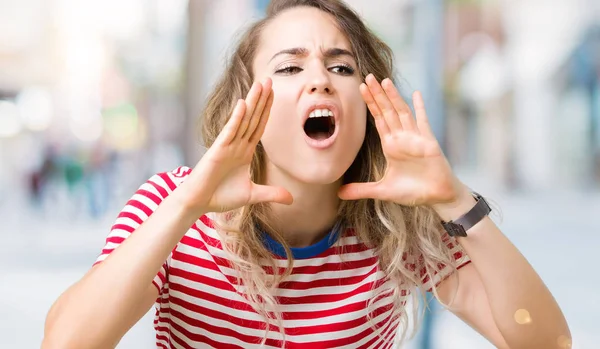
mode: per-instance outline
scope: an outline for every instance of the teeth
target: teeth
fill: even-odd
[[[331,110],[327,109],[315,109],[309,114],[309,118],[333,116],[333,112]]]

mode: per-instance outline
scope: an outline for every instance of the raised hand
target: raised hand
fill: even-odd
[[[461,185],[454,175],[430,127],[420,92],[414,92],[413,97],[416,120],[409,107],[397,91],[391,80],[385,78],[380,85],[371,73],[360,87],[361,94],[375,120],[376,126],[381,139],[383,151],[387,161],[387,166],[384,176],[378,182],[364,183],[353,183],[342,186],[339,192],[340,198],[347,200],[371,198],[394,202],[405,205],[432,205],[449,202],[455,199],[462,189]]]
[[[271,186],[259,185],[250,180],[250,164],[257,145],[264,131],[269,115],[273,100],[272,83],[270,79],[266,79],[263,83],[255,82],[252,86],[245,100],[238,100],[230,119],[213,144],[196,166],[188,178],[181,186],[186,204],[203,212],[225,212],[245,205],[263,202],[275,202],[285,204],[291,204],[293,199],[290,193],[285,189]]]

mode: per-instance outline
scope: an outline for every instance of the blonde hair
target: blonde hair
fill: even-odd
[[[412,311],[413,319],[418,319],[419,295],[423,295],[419,270],[424,267],[431,278],[440,263],[454,268],[450,252],[442,240],[440,219],[431,208],[420,206],[404,206],[385,201],[368,199],[349,202],[343,201],[338,210],[342,233],[351,227],[360,241],[374,250],[379,259],[379,268],[392,282],[394,288],[380,291],[378,295],[371,300],[369,306],[382,297],[393,293],[395,307],[397,311],[403,310],[405,302],[401,302],[400,289],[421,289],[420,293],[410,292],[414,301]],[[266,17],[254,24],[246,31],[232,55],[221,78],[209,98],[202,116],[202,136],[206,147],[210,147],[230,117],[237,99],[245,98],[253,81],[252,65],[262,30],[282,11],[299,6],[314,7],[333,16],[342,32],[346,34],[357,60],[358,70],[363,79],[370,72],[380,81],[384,78],[393,76],[393,55],[391,49],[368,29],[357,14],[339,0],[273,0],[268,8]],[[237,271],[244,295],[255,310],[264,317],[266,324],[264,342],[270,329],[277,328],[283,333],[281,313],[277,311],[277,302],[272,292],[292,271],[293,259],[289,246],[280,234],[268,226],[268,204],[255,204],[215,216],[216,227],[222,239],[224,249],[231,255],[233,268]],[[368,112],[365,140],[354,162],[344,175],[343,182],[367,182],[381,179],[387,166],[372,115]],[[265,245],[263,239],[263,232],[259,227],[265,228],[274,234],[274,239],[283,245],[287,256],[287,268],[281,268]],[[257,183],[265,183],[265,152],[259,142],[251,166],[251,177]],[[403,340],[409,326],[407,311],[401,311],[400,327]],[[411,258],[417,258],[412,264],[419,264],[416,270],[409,266]]]

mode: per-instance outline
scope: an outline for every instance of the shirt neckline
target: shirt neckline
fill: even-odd
[[[336,242],[340,234],[340,225],[336,224],[322,239],[314,244],[304,247],[291,247],[290,249],[294,259],[303,259],[314,258],[327,250]],[[278,242],[265,232],[263,232],[263,240],[266,248],[276,255],[280,257],[286,258],[286,253],[283,245]]]

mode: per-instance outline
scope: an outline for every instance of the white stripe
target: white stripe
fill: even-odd
[[[354,261],[358,261],[374,257],[374,251],[371,249],[359,252],[347,253],[343,255],[343,259],[337,254],[327,256],[327,257],[318,258],[300,259],[294,260],[294,268],[303,267],[317,266],[329,263],[342,263]],[[230,256],[224,251],[211,245],[202,238],[199,232],[192,228],[185,234],[188,238],[197,239],[204,243],[210,254],[216,257],[231,260]],[[275,260],[277,266],[282,267],[287,267],[287,260]],[[202,231],[206,234],[206,229]],[[185,244],[180,244],[181,246],[185,246]]]
[[[333,302],[304,304],[278,304],[278,310],[282,312],[303,312],[308,310],[313,311],[325,311],[337,308],[353,303],[367,301],[374,297],[373,291],[367,291],[352,296],[348,298]],[[240,295],[234,292],[224,290],[190,280],[175,276],[171,276],[170,283],[177,283],[196,290],[216,295],[225,299],[246,303],[246,300]],[[200,304],[209,309],[227,314],[231,313],[232,308],[208,301],[198,300],[196,297],[170,289],[170,294],[177,297],[181,300],[195,304]],[[262,317],[255,312],[238,310],[235,317],[242,319],[257,321],[263,321]],[[306,321],[313,321],[311,320],[285,320],[290,322],[289,326],[300,326]],[[390,287],[392,282],[388,281],[383,287]]]
[[[215,264],[220,271],[218,272],[175,259],[171,261],[173,267],[177,267],[184,270],[193,272],[200,275],[210,275],[211,278],[224,281],[229,282],[226,276],[237,278],[239,274],[233,269],[216,263],[212,255],[203,249],[194,247],[184,244],[179,244],[176,251],[195,257],[200,258],[212,264]],[[336,279],[352,277],[360,275],[364,275],[375,267],[375,264],[364,267],[352,269],[332,270],[333,271],[326,270],[311,274],[292,274],[285,279],[285,282],[310,282],[323,279]],[[179,263],[183,266],[178,266]],[[321,288],[317,288],[319,291]]]
[[[121,216],[122,217],[117,217],[113,225],[121,224],[124,225],[128,226],[134,229],[134,230],[138,228],[140,224],[133,219],[129,217],[125,217]],[[119,228],[115,228],[117,229],[113,229],[113,231],[119,230],[123,230]],[[126,213],[126,210],[121,211]],[[136,217],[140,218],[140,217],[136,215]]]
[[[182,320],[175,316],[171,316],[171,321],[177,324],[192,333],[200,335],[204,335],[212,340],[224,343],[231,344],[239,345],[243,348],[250,348],[250,344],[239,339],[234,337],[212,333],[202,328],[196,327],[192,327],[188,325]],[[191,340],[191,339],[177,331],[174,327],[170,330],[177,333],[177,336],[182,339],[186,338],[186,343],[194,348],[198,348],[207,346],[207,344]],[[212,318],[210,320],[211,325],[219,326],[220,321]],[[270,334],[274,332],[271,330]]]
[[[369,349],[374,348],[381,344],[384,344],[384,349],[387,345],[388,346],[394,342],[394,337],[392,337],[392,340],[388,340],[388,335],[393,331],[397,330],[398,322],[399,324],[399,319],[397,319],[392,322],[391,326],[387,329],[385,333],[380,336],[370,347],[369,345]],[[385,323],[383,327],[385,328],[389,323]]]
[[[241,320],[251,320],[260,322],[264,322],[262,317],[256,313],[241,310],[237,310],[233,316],[231,307],[218,304],[207,301],[200,303],[193,297],[181,292],[171,290],[171,295],[185,301],[200,305],[213,311],[216,311],[228,316],[231,316]],[[310,319],[284,320],[284,326],[287,328],[293,328],[311,326],[315,325],[315,320],[322,324],[326,324],[350,321],[355,320],[366,315],[368,309],[362,307],[356,311],[332,315],[314,319]],[[394,302],[390,296],[376,300],[370,309],[374,310],[388,306]],[[187,310],[183,311],[179,310],[183,313],[195,319],[201,320],[203,315]],[[312,310],[312,304],[305,304],[303,311]],[[175,307],[179,308],[181,307],[173,303],[170,308],[175,309]],[[246,333],[249,334],[256,335],[251,333]],[[329,308],[334,309],[335,307]]]
[[[371,327],[371,323],[366,322],[358,326],[352,328],[339,331],[327,332],[321,332],[312,334],[292,335],[286,335],[286,340],[299,343],[316,342],[323,341],[324,335],[329,340],[343,339],[354,335],[366,330]],[[182,313],[189,317],[205,322],[209,323],[214,326],[228,329],[241,334],[261,338],[264,334],[263,330],[248,328],[233,324],[227,321],[210,317],[205,317],[173,303],[172,309]],[[246,347],[248,344],[236,338],[224,335],[212,333],[210,334],[204,329],[191,326],[175,316],[171,316],[171,320],[193,333],[205,335],[211,339],[224,342],[233,343]],[[284,321],[284,326],[289,329],[307,326],[317,326],[330,324],[335,322],[325,321],[322,319],[314,319],[303,326],[292,325],[290,321]],[[373,318],[373,323],[377,323],[393,313],[393,308]],[[269,331],[267,338],[278,340],[282,339],[279,332]],[[353,319],[345,320],[342,321],[348,321]]]
[[[384,278],[383,272],[377,272],[371,274],[359,282],[349,285],[337,286],[315,287],[307,289],[284,289],[278,288],[274,291],[276,296],[288,297],[292,298],[297,297],[324,295],[336,295],[343,294],[354,291],[359,288],[367,284]]]
[[[239,294],[202,284],[178,277],[172,276],[171,283],[178,283],[180,284],[198,291],[204,292],[218,296],[227,300],[238,302],[247,303],[247,301]],[[191,295],[171,289],[169,292],[171,296],[175,296],[180,299],[190,303],[201,305],[209,309],[222,312],[228,314],[231,312],[232,308],[206,300],[201,300]],[[243,319],[258,321],[262,321],[262,318],[256,313],[252,311],[248,311],[238,310],[236,316]]]
[[[378,328],[373,332],[367,336],[359,340],[358,342],[344,346],[338,347],[339,348],[345,348],[350,349],[358,347],[364,345],[375,337],[379,337],[381,338],[385,336],[380,336],[380,335],[383,330],[389,323],[390,322],[386,322],[382,326]],[[369,325],[378,323],[376,322],[378,321],[373,321],[369,323]],[[376,340],[374,344],[378,343],[382,340]],[[373,345],[368,348],[370,348],[374,347]]]
[[[132,196],[131,200],[135,200],[140,202],[141,203],[153,212],[155,211],[158,206],[154,201],[145,195],[136,193]],[[136,208],[130,204],[130,207]],[[143,217],[147,217],[144,213]],[[160,197],[160,196],[161,195],[157,194],[156,195]]]

